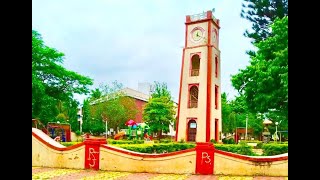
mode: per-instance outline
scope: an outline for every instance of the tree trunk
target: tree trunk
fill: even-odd
[[[162,130],[159,130],[158,133],[158,139],[160,140],[162,137]]]

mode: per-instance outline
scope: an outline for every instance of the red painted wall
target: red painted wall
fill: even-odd
[[[136,107],[137,105],[138,112],[135,118],[135,122],[139,123],[143,122],[143,115],[142,117],[144,107],[147,102],[137,99],[135,99]]]

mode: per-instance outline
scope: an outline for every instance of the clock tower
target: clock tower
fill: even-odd
[[[214,17],[211,10],[200,14],[186,16],[185,45],[183,49],[179,96],[178,112],[176,128],[176,141],[179,141],[183,139],[186,141],[203,142],[209,142],[212,138],[218,142],[221,141],[222,120],[221,119],[221,74],[220,67],[221,63],[220,59],[219,40],[219,28],[220,30],[219,20]]]

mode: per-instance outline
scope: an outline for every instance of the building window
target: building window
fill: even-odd
[[[218,94],[219,94],[218,90],[218,86],[216,84],[215,86],[215,109],[218,109],[218,101],[219,103]]]
[[[199,76],[200,62],[200,58],[199,54],[194,54],[196,55],[193,55],[191,59],[190,70],[190,76]]]
[[[189,99],[188,108],[197,108],[198,100],[198,85],[189,85]]]
[[[218,63],[218,57],[215,57],[215,77],[218,78],[218,66],[219,68]]]

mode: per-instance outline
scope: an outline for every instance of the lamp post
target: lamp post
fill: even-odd
[[[105,120],[106,124],[106,140],[107,138],[107,131],[108,133],[107,126],[107,119]]]
[[[82,135],[82,126],[83,120],[82,119],[83,117],[82,112],[82,108],[79,108],[78,110],[77,117],[79,124],[80,135],[81,133]]]
[[[277,136],[277,127],[279,123],[277,122],[275,122],[276,127],[275,138],[277,143],[278,134]]]
[[[268,125],[272,124],[272,121],[271,121],[267,119],[266,118],[263,122],[264,126],[265,126],[263,132],[262,131],[263,139],[264,143],[267,143],[269,140],[270,133],[268,127]]]
[[[248,120],[248,114],[246,114],[246,123],[245,136],[245,140],[247,140],[247,134]]]
[[[78,118],[79,126],[80,134],[82,134],[82,122],[83,124],[82,117],[84,117],[80,114],[78,114]]]

